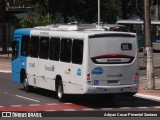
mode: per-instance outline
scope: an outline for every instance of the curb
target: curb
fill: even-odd
[[[141,98],[148,99],[160,102],[160,97],[152,95],[149,95],[138,93],[133,96],[135,96]]]
[[[9,59],[13,58],[9,55],[10,56],[7,55],[3,56],[5,55],[0,55],[0,59]]]

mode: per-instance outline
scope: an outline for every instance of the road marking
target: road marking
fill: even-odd
[[[39,106],[41,104],[31,104],[28,106]]]
[[[11,105],[11,107],[21,107],[23,105]]]
[[[147,95],[138,93],[133,96],[135,96],[141,98],[148,99],[156,101],[160,101],[160,97],[151,95]]]
[[[49,105],[58,105],[55,103],[48,103],[50,104],[46,104]]]
[[[21,111],[37,111],[35,112],[40,111],[70,111],[85,110],[93,110],[95,109],[91,109],[87,107],[78,105],[76,104],[65,104],[49,105],[43,105],[33,104],[29,104],[31,105],[18,107],[7,106],[0,108],[0,111],[18,111],[16,112]]]
[[[62,111],[77,111],[74,109],[65,109]]]
[[[12,73],[12,71],[8,70],[0,70],[1,73]]]
[[[113,108],[100,108],[103,110],[111,110],[115,108]]]
[[[73,104],[71,103],[63,103],[67,105]]]
[[[26,97],[18,95],[14,95],[17,97],[25,99],[36,102],[40,102],[40,101]]]
[[[138,107],[136,108],[143,109],[148,109],[148,107]]]
[[[131,107],[120,107],[120,109],[131,109]]]
[[[55,110],[43,110],[47,112],[53,112],[57,110]]]
[[[91,108],[87,108],[85,109],[81,109],[85,111],[96,110]]]
[[[152,108],[160,109],[160,106],[156,106]]]

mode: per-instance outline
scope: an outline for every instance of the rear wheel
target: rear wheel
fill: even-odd
[[[63,102],[65,99],[65,94],[64,93],[62,81],[59,81],[57,84],[57,99],[61,102]]]

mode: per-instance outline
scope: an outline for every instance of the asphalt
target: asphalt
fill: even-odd
[[[140,75],[139,84],[139,92],[134,96],[147,98],[155,100],[160,101],[160,77],[155,77],[155,89],[153,90],[148,90],[144,89],[147,83],[147,78],[145,77],[141,77]],[[0,72],[11,72],[11,55],[3,54],[4,55],[0,54]],[[160,53],[156,53],[155,55],[154,53],[154,66],[156,69],[160,69]],[[143,57],[143,53],[138,53],[140,54],[139,57],[140,69],[141,67],[145,68],[145,59]],[[140,71],[141,73],[141,70]]]

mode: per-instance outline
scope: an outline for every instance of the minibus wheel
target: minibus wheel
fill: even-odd
[[[62,81],[58,81],[57,86],[57,99],[61,102],[63,102],[65,99],[65,95],[64,94]]]

